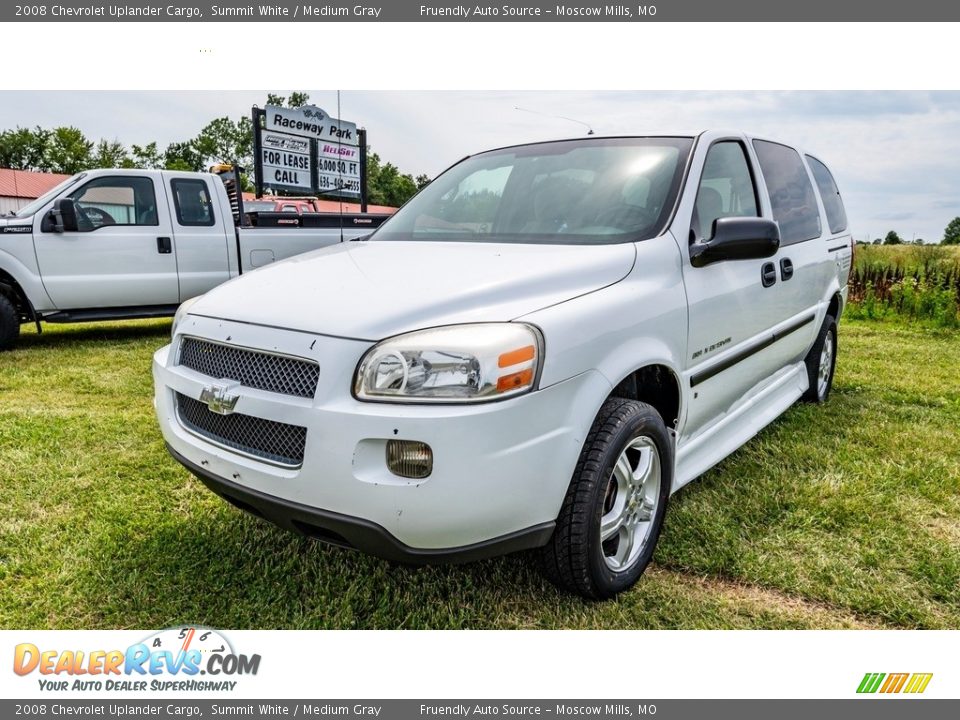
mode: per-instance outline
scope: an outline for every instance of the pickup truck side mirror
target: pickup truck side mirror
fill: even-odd
[[[690,254],[691,264],[695,267],[703,267],[718,261],[758,259],[770,257],[777,252],[780,242],[779,226],[773,220],[756,217],[727,217],[714,220],[712,237],[708,240],[695,242],[690,245]]]
[[[55,201],[51,214],[53,221],[53,231],[58,233],[67,232],[75,232],[79,231],[79,215],[76,201],[70,198],[61,198]]]

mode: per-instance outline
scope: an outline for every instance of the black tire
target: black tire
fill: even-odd
[[[18,311],[7,296],[0,294],[0,351],[4,351],[12,349],[16,344],[19,337],[20,329],[20,319]]]
[[[673,477],[673,445],[667,429],[661,417],[653,407],[641,402],[620,398],[610,398],[602,407],[587,437],[558,517],[555,531],[549,542],[540,550],[543,573],[560,588],[590,599],[609,598],[631,587],[649,564],[662,528]],[[637,549],[638,555],[619,571],[608,566],[609,546],[601,541],[601,518],[610,503],[610,486],[615,483],[614,467],[621,455],[634,442],[646,442],[645,437],[656,448],[659,467],[659,486],[644,542]]]
[[[825,402],[828,398],[832,387],[834,376],[838,348],[837,333],[837,321],[831,315],[827,315],[814,344],[805,359],[805,363],[808,376],[809,387],[802,397],[803,401],[816,404]],[[832,350],[830,354],[825,382],[821,382],[821,362],[825,345],[828,341]]]

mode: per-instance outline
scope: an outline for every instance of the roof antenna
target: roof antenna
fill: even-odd
[[[551,114],[515,106],[515,110],[526,112],[552,118],[565,120],[570,122],[574,122],[587,128],[587,135],[595,135],[594,131],[588,123],[572,118],[564,116]]]

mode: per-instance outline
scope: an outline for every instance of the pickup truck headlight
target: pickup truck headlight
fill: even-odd
[[[534,388],[538,375],[543,342],[539,331],[528,325],[517,323],[480,323],[441,327],[413,332],[391,338],[379,343],[366,353],[358,368],[354,385],[355,396],[360,400],[416,403],[460,403],[498,400],[528,392]]]
[[[176,311],[171,330],[171,340],[175,337],[177,329],[179,324],[188,313],[190,308],[199,298],[199,296],[184,301]]]

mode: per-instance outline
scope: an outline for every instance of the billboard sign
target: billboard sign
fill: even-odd
[[[310,105],[297,108],[268,106],[262,110],[254,109],[258,190],[267,189],[304,194],[329,194],[352,197],[361,197],[361,175],[362,157],[359,132],[355,123],[332,117],[320,107]]]

